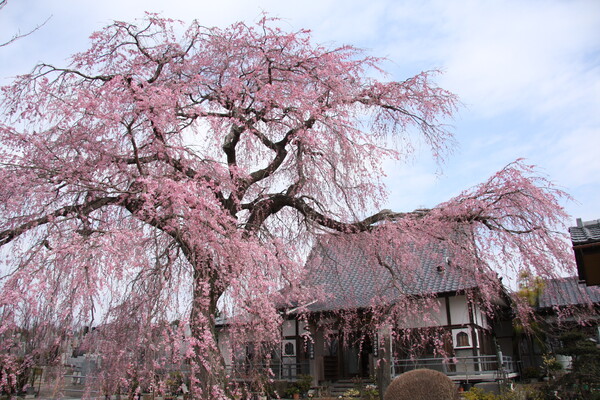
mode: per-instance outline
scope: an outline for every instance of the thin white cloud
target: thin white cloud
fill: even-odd
[[[447,72],[440,82],[446,87],[458,93],[471,110],[490,116],[516,109],[528,109],[534,114],[544,114],[564,105],[554,99],[582,98],[580,93],[590,98],[594,95],[589,88],[590,79],[598,79],[598,70],[589,71],[598,64],[598,53],[600,49],[598,26],[600,19],[600,1],[506,1],[500,2],[466,1],[456,2],[430,1],[414,7],[400,2],[391,13],[396,19],[396,25],[390,28],[396,31],[396,40],[380,44],[386,54],[400,63],[404,60],[421,65],[441,67]]]
[[[600,3],[582,2],[507,2],[497,3],[467,2],[469,6],[462,8],[447,7],[447,16],[451,19],[446,60],[447,74],[446,83],[460,93],[465,101],[478,111],[490,115],[495,115],[513,109],[527,109],[535,115],[558,111],[550,105],[556,104],[559,109],[568,103],[548,100],[578,98],[582,95],[574,96],[583,89],[588,98],[593,96],[582,84],[581,80],[592,78],[585,73],[597,60],[590,59],[589,51],[600,51],[600,41],[598,37],[598,21],[600,17]]]
[[[550,172],[560,181],[567,183],[571,186],[588,185],[595,185],[600,187],[600,130],[591,130],[585,128],[573,130],[562,136],[552,148],[551,156],[556,160],[557,169]],[[596,199],[600,202],[600,198]]]

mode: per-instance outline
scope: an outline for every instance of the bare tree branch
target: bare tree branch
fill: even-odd
[[[20,31],[13,35],[14,36],[7,41],[2,43],[0,43],[0,47],[4,47],[9,45],[14,42],[22,38],[30,35],[44,26],[52,17],[52,15],[51,15],[42,23],[37,25],[32,29],[25,33],[20,33]],[[9,0],[0,0],[0,10],[4,8],[7,4]]]

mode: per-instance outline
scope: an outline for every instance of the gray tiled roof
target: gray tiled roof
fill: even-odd
[[[580,283],[578,277],[569,277],[550,280],[545,283],[544,290],[540,296],[539,307],[544,308],[578,305],[584,305],[593,303],[600,304],[600,286],[586,286],[585,283]]]
[[[589,243],[600,242],[600,220],[595,220],[584,222],[578,221],[578,225],[574,227],[570,227],[569,230],[573,244],[576,245]]]
[[[320,287],[328,297],[326,301],[319,302],[308,307],[312,311],[328,311],[369,307],[377,303],[391,304],[402,294],[418,296],[457,292],[476,287],[473,277],[450,262],[446,251],[434,245],[414,251],[413,261],[419,264],[412,273],[403,273],[404,269],[399,266],[396,261],[387,256],[384,260],[385,267],[380,264],[372,249],[367,248],[358,241],[341,240],[334,236],[323,236],[314,246],[307,260],[307,274],[303,284],[307,287]],[[392,273],[397,276],[392,279]]]

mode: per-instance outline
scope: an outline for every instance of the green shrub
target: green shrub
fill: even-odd
[[[379,392],[376,385],[371,384],[367,384],[362,390],[362,397],[367,400],[378,400],[379,398]]]
[[[428,369],[416,369],[402,374],[394,379],[386,391],[384,396],[384,400],[455,400],[459,398],[457,388],[450,378],[440,372]]]
[[[166,381],[165,380],[165,385],[168,391],[168,394],[175,394],[179,393],[181,387],[184,382],[184,379],[182,373],[178,371],[174,372],[170,372],[168,377]]]
[[[471,389],[463,394],[463,398],[467,400],[497,400],[498,398],[495,394],[488,392],[487,392],[480,388],[476,387],[472,387]]]
[[[360,391],[357,389],[348,389],[343,395],[342,397],[345,399],[354,398],[358,398],[360,395]]]
[[[520,398],[523,398],[527,400],[543,400],[545,399],[554,398],[554,396],[548,397],[539,389],[535,386],[525,385],[520,387],[517,391],[521,396]]]
[[[469,391],[463,394],[463,398],[466,400],[542,400],[546,399],[543,393],[533,386],[527,385],[522,385],[513,390],[509,390],[497,395],[486,391],[480,388],[476,387],[471,388]]]
[[[294,394],[300,394],[300,390],[296,385],[292,385],[285,390],[284,395],[287,397],[293,397]]]
[[[538,379],[540,376],[540,372],[538,368],[534,367],[527,367],[523,369],[522,376],[523,379]]]
[[[293,394],[299,394],[303,396],[309,391],[312,385],[312,375],[299,375],[297,381],[292,384],[285,390],[284,394],[288,397],[292,397]]]
[[[571,370],[559,379],[557,381],[560,391],[574,392],[576,398],[581,399],[591,399],[596,397],[600,391],[600,351],[595,342],[589,340],[589,335],[579,329],[564,333],[560,337],[563,347],[557,350],[557,353],[572,357]]]
[[[310,375],[299,375],[298,378],[297,382],[295,384],[298,388],[300,394],[305,395],[310,389],[312,385],[313,377]]]

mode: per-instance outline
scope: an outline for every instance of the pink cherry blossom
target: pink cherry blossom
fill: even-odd
[[[434,241],[444,242],[467,274],[481,285],[485,300],[498,290],[495,272],[527,271],[546,278],[573,267],[568,245],[559,231],[565,215],[558,200],[566,195],[521,160],[511,164],[484,183],[432,209],[407,212],[383,211],[368,215],[387,201],[382,181],[384,160],[406,158],[419,140],[429,146],[436,159],[446,155],[454,140],[444,123],[457,109],[457,97],[434,84],[435,70],[401,81],[379,81],[368,77],[373,69],[381,70],[382,61],[350,46],[330,47],[313,43],[308,31],[286,32],[267,17],[254,26],[239,23],[226,28],[208,28],[195,23],[182,31],[181,23],[150,14],[135,24],[116,22],[91,36],[91,49],[73,56],[67,68],[41,64],[2,89],[0,135],[0,245],[2,252],[0,284],[1,387],[14,386],[19,366],[12,357],[25,331],[31,365],[51,362],[77,340],[84,351],[102,356],[102,367],[90,385],[105,393],[132,393],[142,390],[164,391],[169,368],[189,365],[194,399],[226,399],[237,390],[227,374],[214,327],[219,313],[228,320],[231,352],[252,341],[267,354],[280,338],[280,306],[292,297],[302,305],[318,296],[302,288],[303,256],[318,234],[340,234],[340,239],[369,245],[374,257],[405,259],[404,280],[415,276],[410,249]],[[409,295],[392,309],[379,310],[377,325],[418,311]],[[83,336],[83,326],[98,328]]]

